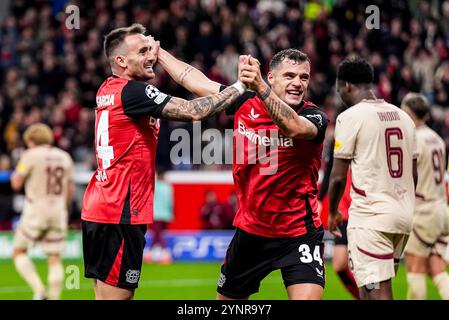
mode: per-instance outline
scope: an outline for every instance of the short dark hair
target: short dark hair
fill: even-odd
[[[310,65],[310,60],[306,54],[297,49],[290,48],[281,51],[275,54],[270,61],[269,65],[270,69],[271,70],[272,70],[278,66],[284,59],[288,59],[297,62],[301,63],[304,62],[308,62]]]
[[[104,45],[104,52],[107,58],[110,59],[114,51],[124,40],[126,36],[137,34],[145,34],[146,29],[143,25],[135,23],[128,27],[124,27],[115,29],[105,36]]]
[[[430,106],[427,99],[424,95],[417,93],[410,92],[403,99],[402,104],[407,106],[413,113],[417,118],[421,120],[425,118],[430,111]]]
[[[340,63],[337,70],[337,79],[343,81],[358,85],[359,84],[370,84],[373,82],[374,74],[373,68],[365,59],[358,57],[354,58],[347,58]]]

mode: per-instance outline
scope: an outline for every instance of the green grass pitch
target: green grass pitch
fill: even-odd
[[[154,265],[144,264],[140,283],[135,295],[135,299],[182,300],[196,299],[201,300],[211,300],[215,298],[215,289],[220,267],[220,263],[184,263],[178,262],[170,265]],[[33,294],[17,273],[11,261],[0,261],[0,300],[21,299],[31,299]],[[76,269],[70,266],[77,266],[79,271],[79,278],[80,282],[79,289],[67,289],[65,282],[61,299],[72,300],[90,300],[95,298],[92,287],[92,280],[83,278],[83,268],[81,260],[64,260],[64,266],[67,272],[66,280],[69,285],[74,283],[67,276],[75,274],[68,271]],[[259,292],[251,297],[252,300],[266,299],[270,300],[287,299],[280,272],[276,271],[271,274],[262,282]],[[323,299],[328,300],[346,300],[351,298],[328,263],[326,267],[326,286]],[[394,299],[406,299],[406,281],[404,265],[401,265],[397,276],[393,281]],[[42,280],[46,283],[46,263],[41,260],[34,260]],[[428,278],[428,298],[433,300],[440,299],[436,289]]]

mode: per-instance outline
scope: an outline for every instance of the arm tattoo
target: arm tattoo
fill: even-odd
[[[260,99],[263,101],[264,101],[268,98],[271,93],[271,89],[268,85],[267,87],[264,91],[264,92],[259,95]]]
[[[271,89],[269,90],[265,90],[261,97],[273,122],[287,134],[292,133],[296,136],[301,137],[304,139],[313,139],[316,135],[316,129],[315,125],[308,120],[298,115],[289,105],[284,102],[276,95],[271,93]],[[268,95],[264,100],[262,97],[266,95],[267,93]]]
[[[310,121],[304,118],[307,121],[304,121],[305,125],[306,133],[308,135],[312,135],[315,131],[317,129],[315,125]]]
[[[216,94],[188,101],[178,98],[171,98],[162,111],[162,117],[170,120],[187,121],[203,120],[212,116],[222,111],[231,105],[240,95],[237,89],[231,86]]]
[[[289,106],[282,101],[276,96],[270,96],[272,90],[270,90],[268,98],[263,100],[268,111],[274,123],[280,127],[283,131],[289,131],[288,123],[292,120],[297,116],[296,112]]]
[[[180,73],[179,78],[179,82],[182,86],[183,84],[185,79],[188,74],[194,69],[193,67],[189,65],[189,66],[186,67],[182,73]]]

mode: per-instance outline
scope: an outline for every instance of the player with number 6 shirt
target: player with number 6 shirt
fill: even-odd
[[[338,210],[338,205],[345,188],[348,169],[350,165],[352,179],[351,202],[347,232],[349,260],[360,292],[360,299],[392,299],[391,279],[395,276],[399,260],[411,231],[415,199],[415,188],[417,180],[416,162],[417,156],[416,131],[414,123],[404,111],[382,99],[377,99],[371,89],[373,78],[373,67],[361,58],[345,59],[338,67],[336,89],[343,101],[349,108],[337,117],[335,132],[334,161],[329,188],[329,231],[339,236],[338,225],[342,219],[341,214]]]

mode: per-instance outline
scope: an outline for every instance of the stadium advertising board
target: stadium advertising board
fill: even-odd
[[[174,261],[221,261],[224,259],[228,245],[232,238],[234,231],[231,230],[215,231],[168,231],[166,235],[167,246],[171,253]],[[63,254],[63,259],[82,259],[82,234],[79,232],[69,232],[66,242]],[[13,247],[13,234],[10,232],[0,232],[0,260],[6,260],[11,259]],[[325,258],[328,259],[332,256],[333,246],[331,236],[326,234],[325,239]],[[41,249],[38,245],[29,250],[31,257],[38,259],[42,259],[46,257]],[[151,233],[147,233],[146,238],[147,248],[149,247],[152,237]]]

